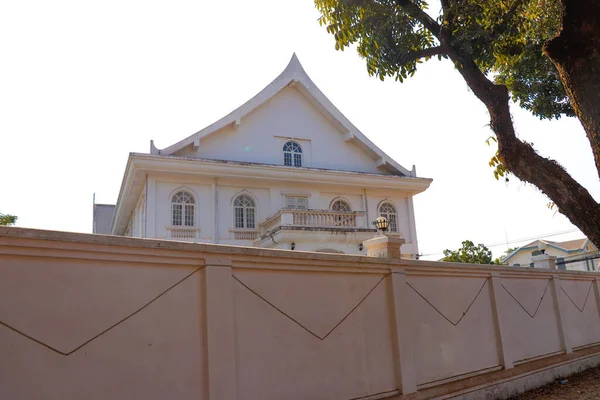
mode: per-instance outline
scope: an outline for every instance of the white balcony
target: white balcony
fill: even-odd
[[[312,210],[282,209],[278,213],[259,224],[260,240],[272,235],[281,230],[323,231],[358,232],[356,231],[371,232],[375,232],[375,229],[368,227],[365,218],[365,214],[363,211],[345,212],[326,210]]]
[[[258,226],[257,238],[253,241],[253,246],[291,250],[342,252],[346,254],[367,254],[362,246],[362,242],[375,236],[377,231],[367,219],[364,211],[349,212],[325,210],[312,210],[282,209],[274,215],[261,222]],[[404,256],[411,258],[414,251],[412,242],[407,242],[402,248]],[[398,236],[405,236],[400,232],[387,232],[387,235]]]

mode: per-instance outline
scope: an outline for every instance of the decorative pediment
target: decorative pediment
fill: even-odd
[[[207,127],[180,141],[162,150],[157,149],[151,140],[151,154],[170,156],[175,154],[191,144],[193,150],[200,148],[204,139],[228,127],[236,129],[243,125],[246,117],[252,112],[266,103],[286,88],[294,88],[333,125],[340,133],[344,142],[349,142],[355,145],[375,161],[378,168],[382,168],[393,174],[407,176],[413,176],[413,171],[408,170],[400,165],[376,146],[359,131],[325,96],[316,86],[305,72],[295,53],[284,71],[273,81],[254,97],[226,116]]]

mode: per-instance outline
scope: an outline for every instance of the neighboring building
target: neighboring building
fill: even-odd
[[[311,81],[294,55],[283,73],[252,99],[217,122],[181,141],[161,150],[150,144],[150,154],[130,153],[110,229],[111,234],[118,235],[299,250],[364,254],[362,242],[373,237],[375,230],[371,223],[379,214],[389,218],[391,234],[401,235],[406,241],[401,252],[408,257],[418,255],[413,196],[429,188],[431,179],[417,177],[415,167],[408,171],[379,149],[345,118]]]
[[[544,240],[537,240],[519,248],[513,252],[504,260],[504,264],[514,266],[520,266],[524,267],[531,266],[533,253],[543,250],[545,254],[557,257],[559,264],[562,257],[566,262],[563,268],[560,264],[559,267],[570,270],[589,271],[599,271],[600,263],[598,258],[592,258],[598,256],[598,250],[596,246],[586,238],[561,242],[556,242]],[[581,261],[569,262],[575,260]]]
[[[93,232],[100,234],[110,234],[111,230],[111,223],[114,213],[115,205],[99,204],[94,203],[93,208]]]

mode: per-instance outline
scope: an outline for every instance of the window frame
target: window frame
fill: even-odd
[[[251,195],[246,192],[245,193],[241,193],[235,196],[232,203],[233,211],[233,223],[234,229],[257,229],[257,200]],[[246,198],[251,204],[251,206],[246,204],[238,205],[238,201],[243,198]],[[241,221],[241,225],[240,227],[238,221]],[[242,212],[238,215],[238,210]]]
[[[332,201],[330,205],[330,209],[331,211],[342,212],[352,212],[352,207],[350,203],[350,202],[345,199],[341,198],[337,198]],[[336,209],[335,207],[337,203],[342,203],[346,205],[346,209],[342,210],[340,209]]]
[[[186,189],[177,189],[171,196],[170,226],[181,228],[193,228],[197,226],[196,209],[196,199],[193,193]],[[176,206],[179,206],[179,221],[176,220]],[[181,194],[188,197],[180,199],[175,198]],[[191,224],[187,223],[191,220]]]
[[[396,206],[391,202],[387,200],[383,200],[385,201],[381,202],[378,208],[378,212],[379,216],[383,216],[388,220],[389,224],[388,231],[397,233],[399,232],[398,219],[398,214]],[[389,206],[394,212],[385,211],[387,212],[382,211],[382,207]]]
[[[303,167],[304,162],[303,157],[304,152],[301,144],[294,140],[288,140],[284,142],[282,147],[283,155],[283,162],[284,166],[296,167],[299,168]],[[287,149],[289,145],[291,148]]]
[[[284,201],[285,203],[284,208],[288,210],[308,210],[308,196],[292,195],[285,195],[284,197]],[[299,206],[299,202],[297,200],[302,199],[304,204]],[[292,200],[290,199],[294,199],[293,205],[291,205],[289,200]]]

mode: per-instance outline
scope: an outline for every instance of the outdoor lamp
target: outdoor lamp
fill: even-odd
[[[387,218],[381,216],[377,218],[373,223],[379,231],[380,230],[383,234],[388,229],[389,225]]]

